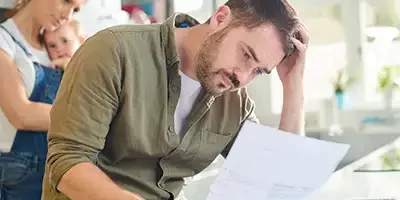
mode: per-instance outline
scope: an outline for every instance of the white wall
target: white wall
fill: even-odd
[[[316,112],[320,111],[324,99],[331,99],[333,93],[331,85],[333,79],[333,75],[338,68],[345,66],[346,62],[345,43],[338,43],[327,45],[314,45],[309,47],[306,64],[305,77],[305,95],[306,99],[305,106],[308,113],[308,120],[317,120]],[[363,117],[376,114],[378,110],[383,109],[383,104],[382,95],[376,90],[377,84],[377,72],[380,66],[375,63],[376,47],[372,44],[367,44],[366,47],[367,60],[365,68],[368,73],[366,73],[366,80],[368,85],[366,93],[366,98],[359,102],[348,102],[347,107],[348,111],[342,113],[341,119],[347,119],[342,121],[345,126],[356,126]],[[250,94],[256,103],[256,113],[262,123],[270,125],[277,125],[279,121],[279,114],[281,110],[282,100],[282,86],[276,74],[272,73],[271,75],[264,75],[255,80],[249,87]],[[400,42],[393,42],[391,46],[387,49],[388,57],[390,58],[389,62],[400,64],[400,58],[398,54],[400,51]],[[394,107],[400,108],[400,92],[395,93]]]
[[[12,8],[13,7],[13,3],[12,2],[14,1],[10,0],[0,0],[0,7],[3,8]]]

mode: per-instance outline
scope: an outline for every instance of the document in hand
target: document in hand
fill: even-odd
[[[349,149],[349,145],[328,142],[297,135],[250,122],[245,122],[215,182],[211,187],[207,200],[298,200],[304,200],[327,181]]]

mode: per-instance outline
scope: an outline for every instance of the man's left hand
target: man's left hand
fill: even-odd
[[[300,22],[299,29],[298,29],[300,37],[298,38],[292,38],[295,47],[295,51],[288,57],[283,60],[277,67],[277,71],[281,81],[284,89],[291,89],[301,87],[302,90],[303,84],[303,80],[305,60],[306,53],[309,41],[309,34],[303,22]]]

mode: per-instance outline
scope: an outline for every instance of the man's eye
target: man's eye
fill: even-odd
[[[250,59],[250,55],[246,52],[244,52],[244,57],[246,60]]]
[[[257,68],[256,67],[255,72],[257,75],[261,75],[265,73],[263,69],[259,68]]]
[[[50,44],[49,47],[51,48],[55,48],[55,44]]]

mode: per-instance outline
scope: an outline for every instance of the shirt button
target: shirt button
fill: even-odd
[[[211,103],[213,103],[215,101],[215,97],[213,96],[212,96],[209,101]]]
[[[211,97],[207,103],[207,106],[210,107],[211,107],[211,106],[213,103],[215,99],[214,97]]]
[[[169,132],[173,132],[174,130],[172,126],[169,126],[168,129]]]
[[[175,85],[172,86],[172,91],[177,92],[179,89],[179,87]]]
[[[168,59],[167,61],[167,65],[170,65],[171,64],[171,60]]]

